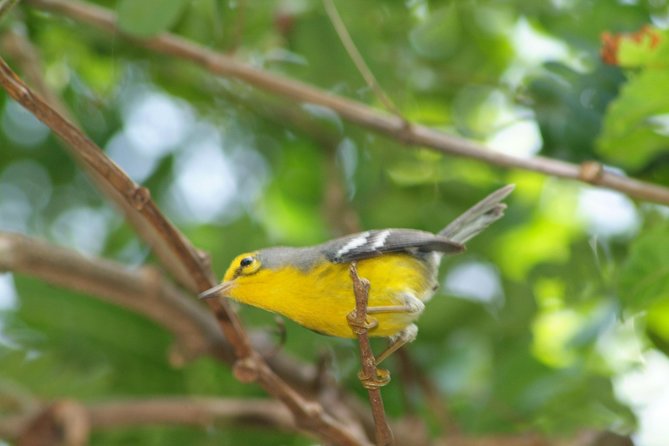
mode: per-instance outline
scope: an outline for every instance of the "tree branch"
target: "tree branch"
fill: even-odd
[[[357,336],[359,346],[361,363],[361,380],[377,380],[377,372],[376,361],[368,338],[367,317],[367,307],[370,284],[368,280],[360,278],[357,273],[356,262],[350,264],[350,276],[353,283],[353,288],[355,299],[355,309],[349,316],[349,323]],[[366,386],[375,426],[375,438],[378,446],[388,446],[393,444],[393,435],[387,422],[381,392],[379,386],[374,387]]]
[[[88,443],[89,434],[93,431],[125,427],[155,425],[180,425],[207,428],[215,424],[238,425],[269,428],[292,432],[300,431],[289,411],[278,401],[263,399],[180,398],[176,397],[169,397],[88,404],[84,404],[70,400],[63,400],[43,406],[38,411],[0,418],[0,437],[15,442],[19,445],[38,444],[54,444],[83,445]]]
[[[177,281],[187,288],[193,289],[194,285],[191,276],[180,261],[173,253],[171,248],[155,229],[134,208],[132,204],[122,198],[119,194],[99,172],[83,159],[80,153],[67,144],[60,144],[89,176],[94,185],[123,211],[129,223],[133,226],[140,237],[148,243],[167,270],[174,276]],[[66,106],[54,92],[48,87],[43,75],[44,71],[38,51],[24,35],[22,31],[17,29],[10,29],[1,38],[2,49],[13,59],[34,90],[52,107],[63,117],[72,124],[76,124],[75,119]]]
[[[87,137],[73,125],[32,91],[9,67],[0,57],[0,83],[10,96],[26,108],[64,140],[84,163],[102,179],[109,196],[113,201],[124,205],[138,220],[147,224],[170,251],[187,272],[192,281],[190,289],[201,291],[211,288],[215,282],[208,264],[187,240],[162,214],[150,197],[149,191],[135,183]],[[346,445],[364,444],[366,440],[357,438],[343,425],[328,414],[316,403],[308,402],[274,373],[256,351],[252,349],[250,342],[237,317],[225,300],[208,299],[207,304],[217,320],[220,328],[234,348],[238,360],[234,369],[236,377],[243,382],[257,381],[269,393],[282,401],[294,413],[296,420],[325,441]]]
[[[214,285],[215,281],[212,273],[201,257],[180,232],[164,217],[150,197],[150,191],[136,184],[85,135],[31,90],[11,69],[4,60],[0,58],[0,83],[10,96],[22,105],[48,126],[73,149],[87,166],[104,180],[105,184],[116,193],[108,195],[114,202],[123,203],[135,216],[139,216],[152,227],[155,232],[187,270],[191,279],[190,289],[202,291]],[[210,306],[216,315],[225,333],[237,350],[237,355],[241,357],[248,356],[250,348],[235,315],[215,299],[210,299]]]
[[[143,401],[100,403],[89,406],[89,411],[91,423],[94,428],[107,429],[122,426],[129,426],[150,424],[191,425],[206,427],[214,423],[239,424],[270,427],[288,431],[294,431],[299,430],[291,414],[284,405],[277,401],[265,399],[230,399],[208,398],[160,398]]]
[[[234,351],[218,328],[213,318],[195,301],[189,298],[165,279],[157,268],[149,266],[133,270],[112,261],[87,257],[74,251],[21,235],[0,232],[0,270],[24,274],[36,277],[49,283],[88,294],[145,316],[167,329],[177,337],[179,343],[170,356],[170,362],[174,365],[180,365],[205,353],[209,353],[229,363],[234,362]]]
[[[202,398],[180,397],[155,397],[148,399],[127,400],[84,404],[73,400],[62,400],[37,406],[25,412],[0,418],[0,438],[22,446],[41,444],[65,444],[75,446],[87,444],[91,432],[118,428],[154,425],[179,425],[205,429],[215,425],[230,425],[272,429],[290,432],[302,432],[289,411],[278,401],[263,399]],[[572,436],[559,440],[550,440],[538,435],[514,435],[475,437],[456,436],[444,441],[436,441],[433,446],[633,446],[629,437],[608,432],[582,431]]]
[[[301,82],[255,69],[236,60],[169,33],[162,33],[155,37],[143,40],[127,37],[138,44],[154,51],[191,61],[218,75],[237,79],[261,89],[298,102],[312,103],[331,108],[346,120],[394,139],[404,144],[424,146],[444,153],[479,160],[489,164],[509,168],[517,168],[580,181],[590,184],[617,190],[635,198],[669,205],[669,188],[626,177],[606,171],[600,163],[591,161],[581,165],[539,156],[528,158],[522,158],[492,151],[483,145],[414,123],[407,124],[402,118],[379,111],[356,101],[338,96]],[[111,33],[120,33],[116,23],[116,16],[107,9],[73,0],[25,0],[30,4],[41,9],[58,13]]]

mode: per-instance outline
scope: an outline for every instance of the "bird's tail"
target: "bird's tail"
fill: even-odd
[[[474,237],[491,224],[502,217],[506,208],[506,204],[500,202],[513,191],[516,186],[512,184],[501,188],[491,194],[472,207],[438,233],[438,235],[463,244]]]

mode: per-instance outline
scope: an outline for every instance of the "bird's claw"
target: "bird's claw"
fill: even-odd
[[[363,323],[360,323],[357,316],[356,309],[347,314],[347,318],[348,324],[355,334],[359,334],[364,333],[377,327],[378,325],[378,320],[371,317],[367,317]]]
[[[378,389],[384,386],[390,382],[391,378],[389,370],[383,369],[375,368],[375,376],[368,376],[362,371],[358,372],[358,377],[363,387],[368,390],[373,390]]]

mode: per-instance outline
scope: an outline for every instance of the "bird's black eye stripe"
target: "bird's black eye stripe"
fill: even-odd
[[[241,258],[240,265],[242,267],[246,267],[252,264],[254,260],[254,258],[252,257],[246,257],[242,259]]]

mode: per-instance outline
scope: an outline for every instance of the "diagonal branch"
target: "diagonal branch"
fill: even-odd
[[[48,126],[69,145],[81,160],[104,181],[109,196],[114,202],[124,204],[128,210],[151,226],[160,239],[170,248],[173,256],[180,260],[192,279],[192,287],[200,291],[207,289],[214,284],[213,274],[192,245],[187,242],[185,237],[164,217],[150,197],[150,193],[147,189],[136,184],[85,135],[31,90],[10,68],[4,60],[0,59],[0,83],[11,97],[27,109]],[[249,356],[250,347],[235,315],[217,300],[209,304],[215,313],[224,332],[236,348],[238,357]]]
[[[479,160],[490,164],[507,168],[517,168],[574,180],[619,191],[636,198],[669,205],[669,188],[630,178],[607,171],[598,162],[587,162],[580,165],[540,156],[523,158],[495,152],[478,143],[444,133],[438,130],[415,123],[408,125],[402,118],[382,112],[356,101],[335,95],[304,83],[253,68],[234,59],[172,34],[162,33],[155,37],[142,40],[128,37],[138,44],[154,51],[191,61],[218,75],[237,79],[261,89],[298,102],[311,103],[331,108],[345,119],[408,145],[424,146],[443,153]],[[43,10],[52,11],[111,33],[120,33],[117,25],[116,16],[107,9],[73,0],[25,0],[30,4]]]
[[[0,83],[10,96],[48,126],[65,141],[83,162],[102,179],[109,197],[115,202],[123,204],[137,219],[153,229],[150,233],[155,234],[170,250],[192,279],[192,288],[201,291],[211,288],[214,283],[213,274],[204,259],[187,240],[165,217],[151,199],[149,191],[135,183],[85,135],[31,90],[10,68],[0,57]],[[366,444],[366,440],[358,438],[342,424],[326,413],[320,405],[307,401],[273,372],[267,364],[251,346],[238,318],[226,302],[208,298],[207,304],[216,318],[220,328],[233,347],[238,360],[234,369],[237,378],[243,382],[258,382],[266,391],[286,404],[300,424],[326,441],[344,445]]]
[[[188,272],[181,261],[174,255],[171,248],[160,234],[154,230],[153,226],[134,209],[133,204],[119,196],[118,192],[97,170],[84,160],[79,152],[67,144],[61,144],[64,150],[70,154],[79,165],[88,175],[96,187],[122,210],[128,221],[143,240],[151,246],[154,252],[166,269],[171,272],[175,279],[186,288],[194,289],[192,277]],[[1,36],[0,45],[3,51],[14,60],[27,81],[38,95],[68,121],[76,126],[76,121],[64,103],[53,90],[49,88],[44,77],[44,68],[38,51],[25,36],[23,31],[19,29],[9,29]]]
[[[153,285],[161,290],[153,289],[142,295],[136,295],[126,289],[119,293],[115,288],[123,284],[134,290],[144,290],[147,273],[148,269],[141,274],[133,274],[121,265],[105,260],[101,266],[96,261],[73,252],[21,236],[0,233],[0,240],[10,251],[10,256],[0,260],[10,271],[19,269],[23,272],[60,285],[76,289],[75,284],[86,283],[88,292],[147,316],[174,333],[179,341],[170,358],[174,364],[196,358],[201,352],[199,346],[208,344],[208,352],[222,360],[232,363],[234,358],[232,347],[209,314],[199,305],[188,302],[184,304],[178,301],[190,300],[185,294],[161,278],[153,280]],[[47,85],[43,75],[44,71],[38,51],[20,30],[9,29],[0,38],[0,48],[14,59],[30,85],[40,95],[65,118],[73,122],[73,118],[64,103]],[[141,237],[150,243],[167,269],[176,277],[185,276],[181,283],[188,283],[190,279],[164,243],[160,240],[151,227],[133,212],[129,205],[120,205]],[[266,358],[274,370],[291,383],[300,387],[307,386],[313,381],[314,370],[312,365],[299,362],[296,358],[281,354]],[[174,309],[175,317],[162,319],[154,317],[155,307],[145,298],[165,292],[160,303]],[[104,180],[79,159],[76,151],[63,143],[63,148],[79,161],[82,168],[90,174],[97,187],[102,190],[109,189]],[[256,332],[251,334],[256,351],[266,352],[275,347],[264,333]],[[183,324],[190,337],[185,339],[173,325]],[[133,297],[131,305],[126,305],[127,297]],[[31,263],[30,258],[39,258],[41,262]],[[123,280],[114,282],[113,278],[123,276]],[[37,264],[43,266],[37,271],[32,268]],[[192,339],[194,333],[203,339],[199,340]],[[17,264],[22,259],[26,259],[25,265]],[[184,319],[191,320],[192,330],[188,324]],[[71,268],[66,265],[78,265]]]

